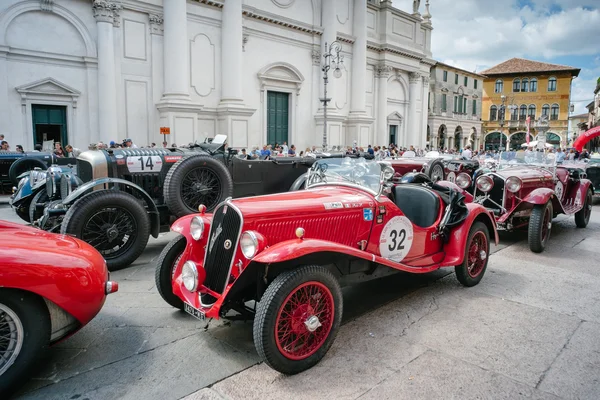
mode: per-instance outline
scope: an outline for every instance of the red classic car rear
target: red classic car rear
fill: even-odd
[[[105,261],[94,248],[82,241],[69,237],[50,233],[0,220],[0,317],[0,394],[7,394],[14,390],[29,377],[29,371],[36,366],[35,362],[46,347],[70,336],[93,319],[103,306],[107,294],[117,291],[118,285],[110,280]]]
[[[171,228],[180,234],[163,252],[157,264],[156,281],[160,293],[167,302],[201,319],[227,317],[254,317],[254,342],[260,356],[273,368],[283,373],[294,374],[313,366],[327,353],[340,325],[343,306],[340,286],[385,276],[400,271],[423,274],[444,267],[454,267],[459,281],[466,286],[476,285],[482,278],[487,265],[491,240],[498,240],[493,218],[480,204],[464,204],[464,199],[457,191],[433,184],[429,186],[414,184],[393,185],[388,183],[394,172],[386,164],[361,160],[318,160],[310,170],[307,180],[308,190],[225,201],[211,214],[200,213],[179,219]],[[259,302],[249,308],[251,300]]]

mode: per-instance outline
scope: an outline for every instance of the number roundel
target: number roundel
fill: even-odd
[[[450,172],[447,176],[446,180],[453,183],[456,183],[456,176],[454,172]]]
[[[127,162],[126,160],[127,167],[130,173],[141,173],[160,172],[162,167],[163,162],[160,156],[131,156],[127,158]]]
[[[410,251],[413,240],[413,228],[412,224],[408,218],[404,216],[396,216],[389,220],[383,228],[380,238],[379,247],[381,256],[390,260],[397,262],[402,261]]]

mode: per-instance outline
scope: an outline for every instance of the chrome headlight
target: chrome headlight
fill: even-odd
[[[459,187],[463,189],[467,189],[471,184],[472,181],[470,176],[468,174],[464,173],[460,173],[456,178],[456,183]]]
[[[505,186],[508,191],[514,193],[519,192],[522,186],[522,182],[520,178],[516,177],[513,176],[508,178],[505,183]]]
[[[36,167],[35,169],[31,171],[29,176],[32,188],[37,183],[42,180],[45,179],[46,175],[46,171],[42,171],[39,167]]]
[[[392,167],[388,166],[385,166],[383,173],[384,180],[388,181],[392,179],[394,177],[395,171]]]
[[[198,271],[195,263],[191,261],[186,261],[182,269],[182,275],[181,273],[183,283],[186,289],[191,292],[195,292],[198,287]]]
[[[251,231],[246,231],[241,234],[240,240],[240,247],[244,256],[248,259],[252,259],[256,254],[258,250],[258,240],[256,234]]]
[[[193,217],[190,223],[190,233],[191,237],[195,240],[200,240],[203,236],[205,226],[204,223],[203,219],[200,217],[197,216]]]
[[[476,183],[477,189],[485,193],[490,192],[494,185],[492,177],[487,176],[480,176],[476,181]]]

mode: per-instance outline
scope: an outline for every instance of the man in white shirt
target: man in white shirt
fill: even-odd
[[[472,159],[472,152],[470,148],[470,145],[467,145],[465,149],[464,149],[462,153],[462,157],[468,160]]]

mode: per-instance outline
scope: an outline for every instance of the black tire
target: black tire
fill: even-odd
[[[484,223],[477,221],[471,227],[467,241],[467,245],[465,248],[464,262],[460,265],[455,267],[455,273],[458,280],[461,284],[467,287],[471,287],[477,285],[483,277],[487,268],[490,252],[490,242],[489,231],[487,227]],[[481,253],[483,250],[485,254]]]
[[[33,198],[31,198],[19,206],[14,208],[17,215],[24,221],[28,223],[31,223],[29,211],[31,202],[32,202]]]
[[[553,213],[553,208],[550,200],[546,204],[534,206],[529,220],[528,233],[528,239],[530,250],[536,253],[540,253],[543,251],[551,233],[551,225]]]
[[[136,260],[146,247],[150,233],[150,224],[146,209],[141,204],[135,197],[125,192],[110,190],[94,191],[84,196],[75,202],[66,213],[62,223],[61,234],[69,234],[88,243],[97,249],[105,259],[109,270],[114,271],[126,267]],[[87,229],[89,222],[95,227],[96,231],[91,231]]]
[[[276,277],[268,287],[258,304],[253,326],[254,343],[259,356],[272,368],[284,374],[290,375],[299,373],[317,364],[325,355],[333,343],[340,327],[343,310],[343,300],[340,286],[336,278],[325,267],[311,265],[284,272]],[[321,293],[325,296],[318,296],[317,301],[323,298],[324,302],[311,303],[309,299],[308,307],[318,307],[323,303],[320,314],[328,310],[330,314],[324,314],[323,320],[325,324],[311,330],[305,325],[310,318],[306,319],[304,323],[297,324],[296,328],[306,330],[300,333],[308,335],[305,343],[318,340],[312,351],[296,359],[291,358],[280,350],[278,334],[281,325],[278,321],[284,306],[291,303],[286,302],[290,296],[295,295],[305,285],[316,287],[320,291],[308,297],[314,301],[317,293]],[[329,331],[318,330],[329,326]],[[302,319],[307,314],[303,312]]]
[[[592,190],[588,190],[586,195],[586,199],[582,209],[575,214],[575,223],[578,228],[586,228],[589,222],[592,210],[593,204],[593,197]]]
[[[172,287],[172,279],[175,266],[180,259],[184,251],[187,244],[187,240],[183,235],[179,235],[169,243],[162,251],[157,262],[155,274],[155,282],[159,293],[164,300],[170,305],[179,309],[183,309],[183,302],[180,298],[173,294]]]
[[[444,166],[442,162],[438,160],[430,161],[425,171],[425,174],[429,176],[429,177],[434,183],[438,180],[444,180],[445,178],[445,170]],[[439,177],[441,179],[436,179]]]
[[[198,212],[198,206],[203,203],[209,212],[214,210],[217,205],[233,194],[233,181],[228,169],[222,162],[207,155],[196,155],[183,158],[174,164],[167,173],[164,184],[164,196],[165,202],[169,209],[175,216],[180,217]]]
[[[18,185],[18,176],[25,172],[30,171],[37,167],[41,168],[42,170],[46,170],[48,167],[48,165],[42,161],[38,159],[34,158],[23,157],[15,161],[10,167],[8,175],[10,180],[15,186]]]
[[[305,173],[298,177],[291,186],[289,191],[293,191],[304,190],[306,187],[306,183],[308,175],[309,174]]]
[[[49,199],[47,195],[46,189],[41,189],[33,198],[29,206],[29,218],[31,223],[33,223],[43,216],[44,212],[44,208],[40,207],[38,209],[37,204],[40,204],[49,202]]]
[[[12,365],[2,373],[3,365],[0,362],[0,394],[9,397],[27,380],[39,365],[37,361],[44,352],[49,344],[51,327],[48,309],[42,298],[27,292],[11,289],[1,289],[0,294],[0,336],[5,336],[10,332],[12,337],[19,341],[19,335],[22,341],[21,346]],[[8,356],[8,342],[3,340],[0,344],[0,359],[4,356]],[[22,328],[21,335],[16,328],[19,322]]]

